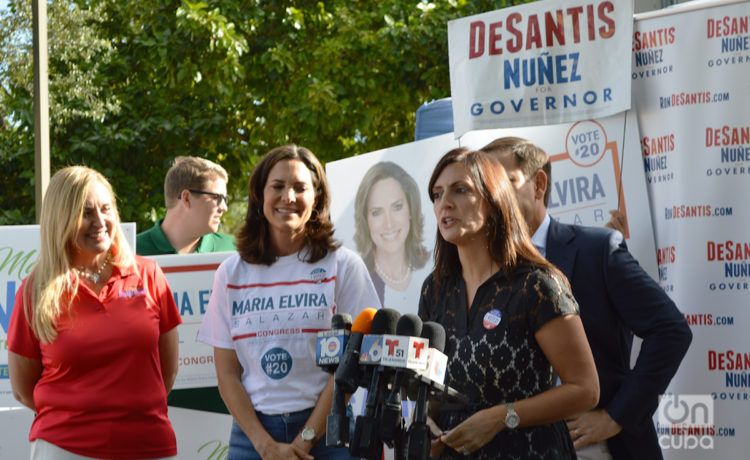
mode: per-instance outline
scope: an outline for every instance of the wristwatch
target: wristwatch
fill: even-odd
[[[314,428],[309,427],[305,427],[300,434],[301,439],[304,441],[314,443],[314,442],[316,438],[316,433],[314,429]]]
[[[506,411],[505,424],[507,428],[513,429],[518,427],[520,423],[520,418],[515,409],[513,403],[506,403]]]

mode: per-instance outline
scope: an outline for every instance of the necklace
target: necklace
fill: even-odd
[[[412,266],[408,263],[406,273],[399,279],[395,279],[387,275],[383,269],[379,265],[375,260],[375,267],[376,271],[380,277],[390,285],[401,286],[408,284],[412,271]]]
[[[108,267],[111,261],[111,255],[108,253],[102,263],[95,272],[88,271],[86,268],[76,267],[75,270],[79,276],[89,280],[94,284],[98,284],[101,280],[101,276],[106,267]]]

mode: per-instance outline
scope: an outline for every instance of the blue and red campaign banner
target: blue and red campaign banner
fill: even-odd
[[[454,130],[456,138],[471,130],[555,124],[609,116],[629,109],[631,102],[630,61],[633,20],[633,1],[607,0],[561,0],[557,1],[542,1],[458,19],[448,23],[451,94],[453,102]]]

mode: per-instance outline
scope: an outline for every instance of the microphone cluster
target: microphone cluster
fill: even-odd
[[[449,399],[465,403],[465,398],[443,384],[447,365],[447,357],[443,352],[445,345],[445,331],[439,323],[423,322],[418,316],[411,314],[401,316],[396,310],[386,308],[378,310],[367,308],[352,323],[349,315],[334,315],[331,330],[318,333],[316,356],[318,365],[335,376],[332,409],[327,419],[326,446],[341,447],[348,445],[351,455],[355,457],[381,460],[383,443],[393,448],[396,459],[406,458],[420,460],[429,458],[430,436],[427,420],[428,401],[432,398]],[[349,440],[349,419],[346,413],[346,395],[354,393],[359,386],[368,389],[363,413],[356,418],[354,433]],[[405,394],[416,395],[415,411],[408,431],[402,415],[402,398]]]

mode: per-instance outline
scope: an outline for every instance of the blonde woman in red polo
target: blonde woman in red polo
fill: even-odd
[[[17,293],[9,330],[9,365],[13,395],[23,404],[36,412],[29,436],[32,459],[117,459],[176,458],[176,439],[167,415],[166,397],[177,374],[178,341],[176,328],[180,319],[172,294],[160,269],[151,261],[135,256],[122,235],[113,190],[101,173],[85,167],[73,166],[58,171],[51,180],[43,204],[41,220],[41,248],[39,260]]]

